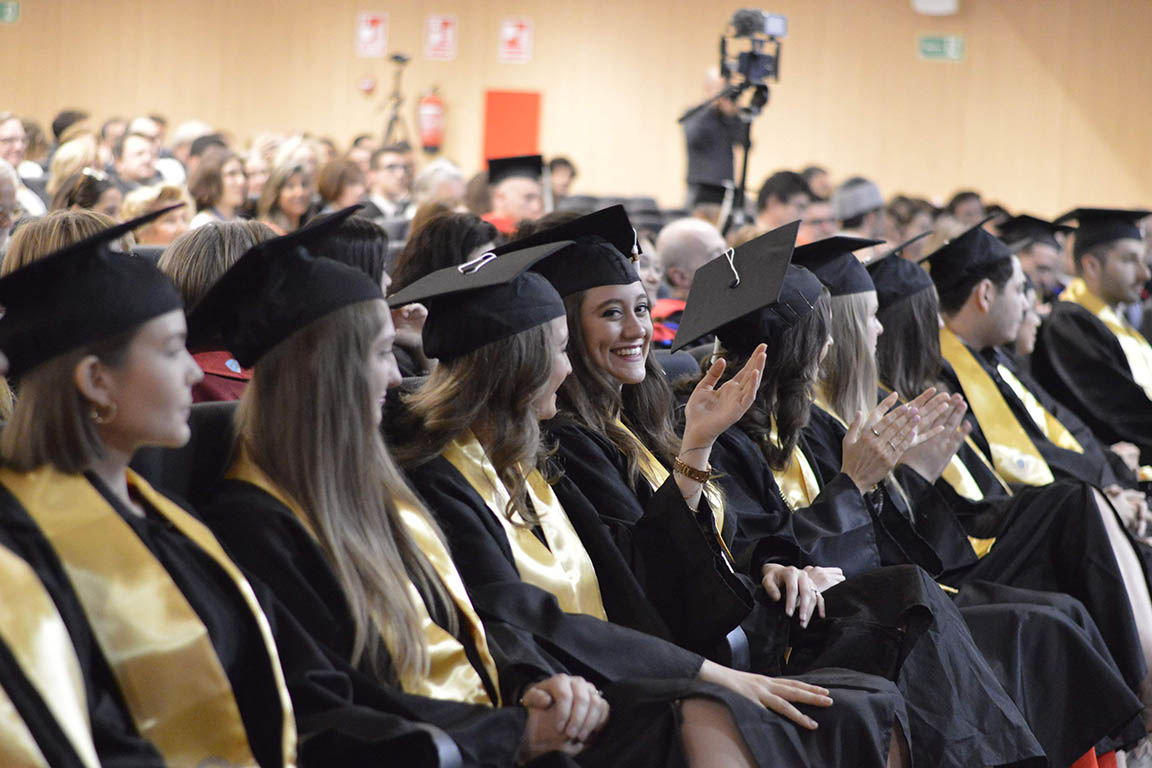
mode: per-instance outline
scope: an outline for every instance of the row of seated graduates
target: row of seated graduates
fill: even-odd
[[[204,406],[204,408],[209,408],[209,406]]]
[[[702,345],[693,350],[691,354],[679,353],[669,356],[665,352],[663,360],[665,367],[671,367],[677,374],[682,373],[688,374],[699,369],[698,360],[706,357],[711,350],[711,345]],[[219,448],[206,448],[207,456],[219,456]],[[417,382],[407,382],[405,388],[411,389]],[[558,217],[561,221],[570,220],[571,216]],[[730,639],[736,638],[740,636],[738,632],[734,632]],[[183,484],[182,481],[177,480],[176,484]],[[203,406],[204,409],[216,406]],[[196,448],[190,447],[196,453]],[[217,419],[223,418],[217,415]],[[187,462],[176,462],[180,464]]]

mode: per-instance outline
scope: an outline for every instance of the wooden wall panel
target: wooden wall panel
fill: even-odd
[[[714,62],[718,34],[737,4],[692,0],[325,0],[22,0],[19,24],[0,27],[0,106],[47,121],[62,106],[84,106],[99,118],[157,110],[177,122],[194,116],[228,128],[243,142],[262,129],[302,129],[346,141],[359,132],[380,128],[391,74],[387,62],[354,58],[355,15],[368,9],[390,13],[389,46],[415,55],[405,76],[411,127],[420,90],[436,84],[448,107],[445,153],[474,169],[481,154],[483,93],[491,88],[542,92],[541,143],[544,153],[568,153],[580,167],[579,191],[656,195],[669,206],[681,200],[685,156],[676,117],[699,98],[703,71]],[[1150,127],[1152,123],[1152,58],[1145,49],[1152,36],[1152,0],[963,0],[955,17],[931,18],[914,14],[908,0],[771,0],[770,9],[791,16],[791,36],[785,41],[781,83],[773,87],[773,101],[755,126],[750,179],[755,187],[773,169],[820,162],[838,176],[860,173],[875,177],[889,194],[901,191],[943,198],[960,187],[973,186],[1013,207],[1050,215],[1077,203],[1130,205],[1152,203]],[[505,64],[497,60],[497,33],[501,17],[528,15],[535,23],[534,57],[529,64]],[[421,34],[429,13],[453,13],[460,22],[459,56],[452,62],[423,61]],[[961,63],[919,61],[915,41],[920,34],[963,34],[968,52]],[[378,78],[377,94],[366,98],[355,86],[365,74]]]

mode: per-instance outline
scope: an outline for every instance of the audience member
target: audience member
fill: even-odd
[[[111,117],[102,124],[100,131],[98,148],[100,167],[105,169],[113,164],[113,148],[124,134],[127,127],[127,121],[121,117]]]
[[[125,196],[121,212],[123,220],[129,220],[180,203],[184,205],[148,222],[134,231],[137,244],[144,246],[167,246],[176,238],[188,230],[193,208],[193,202],[187,191],[181,186],[162,184],[144,187],[140,187]]]
[[[488,183],[488,171],[480,171],[472,176],[466,184],[465,189],[464,204],[470,212],[477,216],[484,216],[492,210],[491,193]]]
[[[298,228],[303,222],[310,208],[311,202],[311,185],[304,166],[278,166],[273,169],[263,189],[256,211],[257,217],[279,234],[285,234]]]
[[[57,147],[49,166],[49,172],[45,188],[49,200],[53,199],[61,185],[66,179],[86,168],[98,169],[104,167],[99,164],[98,147],[94,136],[86,134],[65,142]]]
[[[0,258],[1,260],[8,244],[9,233],[21,214],[21,210],[17,201],[16,192],[19,186],[19,179],[15,170],[6,160],[0,159]]]
[[[953,195],[945,207],[946,212],[967,228],[974,226],[986,217],[985,207],[979,193],[971,190],[962,190]]]
[[[414,202],[417,206],[430,202],[442,203],[453,209],[463,209],[465,196],[465,182],[464,175],[456,165],[448,160],[441,158],[430,163],[417,174],[412,186],[412,194]]]
[[[370,159],[370,170],[367,176],[368,196],[365,214],[379,223],[386,219],[403,217],[410,218],[416,212],[411,200],[414,170],[409,155],[409,147],[405,144],[392,144],[380,148],[373,152]]]
[[[126,195],[141,186],[155,185],[163,182],[163,177],[157,172],[155,164],[157,159],[155,143],[150,137],[127,132],[113,147],[113,179]]]
[[[323,205],[323,213],[342,209],[360,202],[364,197],[366,192],[365,177],[356,163],[346,159],[329,161],[320,170],[318,189]]]
[[[212,220],[230,221],[238,217],[239,212],[245,201],[246,181],[243,164],[239,156],[227,148],[210,147],[190,174],[188,190],[196,205],[196,213],[190,224],[190,228],[196,228]]]
[[[771,230],[790,222],[803,219],[807,207],[811,201],[812,193],[802,175],[788,170],[781,170],[768,177],[763,183],[756,200],[756,222],[763,231]]]
[[[27,187],[20,173],[20,165],[24,162],[27,145],[27,138],[21,119],[12,112],[0,112],[0,160],[5,160],[16,170],[20,182],[16,192],[19,205],[26,214],[36,216],[45,213],[47,208],[43,200],[33,191]]]
[[[687,148],[687,192],[686,207],[690,209],[700,202],[706,189],[732,185],[734,177],[733,145],[741,142],[748,127],[739,117],[736,103],[724,93],[727,84],[714,67],[707,73],[704,86],[705,97],[714,100],[706,106],[681,117]]]
[[[539,219],[544,213],[541,179],[543,172],[543,161],[540,155],[528,155],[502,158],[489,158],[488,163],[488,181],[491,192],[492,211],[481,217],[494,225],[500,233],[511,237],[521,222]]]
[[[51,201],[51,210],[74,209],[90,209],[103,214],[118,222],[121,217],[121,209],[124,199],[119,187],[114,184],[105,172],[86,166],[79,172],[68,176],[57,189]]]
[[[548,164],[550,185],[553,206],[570,195],[572,185],[578,175],[577,170],[571,160],[563,156],[558,156],[551,159]]]
[[[833,236],[839,229],[839,222],[834,213],[830,200],[822,197],[813,197],[806,208],[797,239],[797,244],[805,244]]]
[[[828,199],[830,198],[834,191],[830,176],[823,167],[813,165],[805,168],[801,173],[813,196]]]
[[[852,177],[841,184],[833,194],[832,203],[834,214],[840,222],[841,230],[840,234],[867,239],[883,239],[885,235],[885,203],[879,189],[875,183],[863,177]],[[863,248],[855,252],[856,258],[866,263],[879,253],[873,248]]]

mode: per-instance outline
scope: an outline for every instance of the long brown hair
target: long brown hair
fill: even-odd
[[[939,336],[939,307],[934,288],[929,287],[880,310],[877,315],[886,330],[877,343],[876,360],[880,382],[909,398],[933,385],[943,389],[939,383],[942,364]]]
[[[738,423],[739,427],[758,444],[766,461],[772,469],[779,471],[788,467],[803,429],[807,425],[818,376],[818,360],[829,334],[830,323],[829,294],[827,289],[822,289],[813,309],[796,324],[773,339],[768,339],[767,359],[763,376],[753,404]],[[723,380],[728,380],[744,367],[747,354],[728,358]],[[778,435],[775,442],[769,438],[774,424]]]
[[[400,519],[401,505],[422,515],[438,530],[396,467],[379,433],[365,369],[372,344],[384,325],[388,306],[381,300],[351,304],[307,325],[268,352],[256,365],[237,412],[237,441],[245,446],[255,463],[299,504],[344,588],[355,625],[352,663],[364,660],[378,677],[384,677],[390,655],[395,682],[428,673],[429,654],[417,611],[406,588],[408,578],[422,591],[450,604],[442,583]]]
[[[675,397],[660,366],[650,353],[645,363],[645,378],[641,383],[620,385],[618,380],[596,367],[589,359],[581,323],[581,310],[586,290],[570,295],[564,299],[569,333],[569,354],[572,370],[558,392],[558,404],[564,415],[596,432],[607,436],[614,446],[626,456],[629,479],[634,486],[639,480],[641,448],[646,447],[667,465],[671,465],[679,447],[673,423],[673,416],[676,406]],[[642,446],[614,422],[622,420],[636,436]]]
[[[875,358],[866,341],[867,325],[870,319],[866,299],[867,294],[856,293],[842,296],[832,296],[829,301],[830,317],[830,332],[834,342],[820,368],[819,386],[821,394],[838,416],[850,422],[858,410],[867,413],[877,404],[877,375]]]
[[[410,411],[423,425],[419,438],[396,446],[397,456],[405,467],[417,466],[438,456],[452,440],[479,424],[484,424],[489,442],[483,447],[511,497],[504,514],[515,522],[514,512],[531,525],[538,519],[528,503],[526,467],[543,467],[550,452],[543,443],[538,417],[532,407],[547,386],[552,370],[551,351],[554,341],[548,324],[542,324],[449,361],[441,361],[425,384],[405,398]]]

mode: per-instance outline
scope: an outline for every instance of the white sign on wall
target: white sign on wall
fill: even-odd
[[[425,43],[424,50],[426,59],[437,61],[448,61],[456,59],[458,47],[458,29],[457,20],[454,15],[431,15],[426,18],[425,31]]]
[[[387,52],[388,14],[384,12],[366,12],[358,14],[356,29],[356,55],[361,58],[384,58]]]
[[[502,20],[500,27],[499,56],[500,61],[522,63],[531,61],[533,37],[533,27],[531,19],[524,17],[515,17]]]

